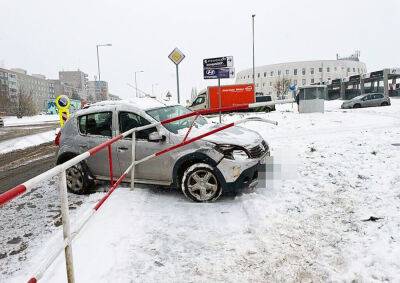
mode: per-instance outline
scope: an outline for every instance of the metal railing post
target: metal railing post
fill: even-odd
[[[132,155],[131,161],[132,160],[131,178],[131,190],[134,190],[134,186],[135,170],[135,162],[136,162],[135,158],[135,154],[136,150],[135,151],[136,143],[136,134],[135,130],[132,134],[132,147],[131,151]]]
[[[60,174],[60,180],[59,187],[60,191],[61,207],[61,212],[63,228],[63,235],[64,241],[69,240],[71,236],[70,229],[69,210],[68,201],[67,188],[66,171],[62,170]],[[74,276],[73,263],[73,259],[71,243],[69,243],[65,248],[65,255],[66,267],[68,283],[75,283]]]

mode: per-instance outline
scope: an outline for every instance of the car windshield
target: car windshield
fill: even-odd
[[[179,116],[185,114],[192,112],[188,109],[184,107],[179,105],[174,105],[176,106],[171,106],[154,109],[146,111],[146,113],[156,120],[161,121]],[[167,130],[176,134],[181,130],[190,127],[192,123],[196,116],[193,116],[169,123],[164,125]],[[198,128],[206,124],[207,124],[207,120],[200,115],[195,121],[194,126]]]

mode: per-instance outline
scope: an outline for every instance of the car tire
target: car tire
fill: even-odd
[[[76,194],[87,194],[90,186],[91,185],[91,181],[89,177],[89,175],[86,164],[81,162],[77,164],[73,166],[72,166],[66,170],[67,188],[69,192]]]
[[[381,106],[388,106],[389,105],[388,102],[383,102],[382,101]]]
[[[196,163],[186,169],[183,175],[181,183],[181,187],[184,194],[187,198],[193,201],[198,202],[211,202],[217,200],[220,196],[222,192],[221,185],[213,169],[210,165],[203,163]]]
[[[358,104],[354,104],[353,108],[361,108],[361,105],[357,103]]]

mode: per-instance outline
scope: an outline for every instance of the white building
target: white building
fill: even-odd
[[[276,99],[276,95],[274,89],[274,83],[278,80],[284,78],[288,79],[292,82],[290,83],[298,86],[314,84],[315,83],[329,83],[335,79],[347,77],[358,74],[366,73],[367,71],[365,63],[359,61],[357,57],[349,57],[344,59],[330,60],[302,61],[276,64],[261,66],[255,68],[255,86],[256,92],[262,92],[265,94],[271,95],[273,99]],[[252,74],[253,72],[252,68],[237,72],[236,81],[237,84],[246,83],[252,83],[253,79]]]

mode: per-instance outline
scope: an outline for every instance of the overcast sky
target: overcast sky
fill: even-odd
[[[20,67],[31,73],[40,73],[49,78],[58,78],[58,70],[71,70],[80,69],[88,74],[91,81],[97,72],[96,44],[113,43],[112,47],[101,48],[101,78],[109,82],[110,92],[125,98],[134,95],[134,91],[126,83],[133,83],[134,70],[144,70],[143,74],[138,74],[138,87],[150,93],[153,84],[157,84],[156,89],[157,94],[169,90],[176,95],[175,65],[166,57],[176,46],[185,53],[186,57],[180,66],[181,95],[188,99],[192,87],[202,88],[208,85],[217,84],[215,80],[202,80],[202,58],[233,55],[236,71],[251,67],[252,62],[251,43],[251,13],[256,14],[255,24],[256,44],[256,66],[289,61],[335,59],[336,53],[347,56],[357,50],[361,50],[361,60],[366,63],[369,71],[385,67],[400,66],[400,43],[399,30],[400,0],[327,0],[223,1],[219,0],[183,1],[170,0],[164,1],[136,1],[74,0],[62,1],[0,0],[1,15],[0,20],[0,65],[7,68]],[[224,84],[233,82],[225,79]]]

